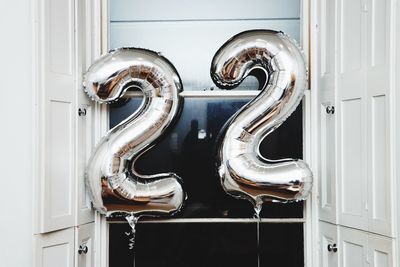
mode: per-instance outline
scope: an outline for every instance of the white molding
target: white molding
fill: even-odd
[[[87,19],[91,20],[92,28],[92,35],[91,50],[92,60],[96,59],[108,51],[108,31],[109,27],[108,16],[108,7],[109,5],[108,0],[102,0],[98,1],[94,0],[90,0],[92,12],[92,17]],[[108,267],[109,264],[108,259],[108,243],[109,226],[104,216],[101,216],[97,211],[95,214],[95,267]],[[94,136],[96,143],[100,141],[101,137],[108,131],[109,126],[108,109],[106,105],[93,104],[95,109],[95,136]]]
[[[393,186],[392,190],[393,197],[397,196],[397,201],[392,198],[393,204],[392,210],[393,212],[393,226],[395,227],[393,233],[396,238],[393,251],[393,256],[395,261],[400,267],[400,241],[399,237],[400,231],[400,204],[397,202],[400,195],[400,140],[398,140],[400,133],[400,91],[399,93],[400,82],[400,16],[398,15],[400,11],[400,2],[398,1],[393,1],[392,12],[391,14],[393,26],[391,34],[393,35],[392,44],[392,51],[393,55],[391,58],[392,62],[391,63],[391,84],[390,88],[391,104],[391,114],[393,114],[391,119],[392,129],[392,133],[390,142],[392,142],[392,160],[391,164],[392,168],[392,178]]]
[[[33,104],[32,117],[32,164],[33,172],[32,176],[33,180],[32,194],[33,198],[32,205],[32,210],[39,210],[40,199],[40,195],[38,193],[40,189],[40,161],[39,159],[40,155],[39,140],[40,136],[39,119],[40,119],[39,112],[39,84],[38,57],[38,48],[39,50],[38,41],[39,38],[38,33],[39,33],[38,26],[38,13],[39,5],[32,5],[32,16],[33,20],[32,27],[32,100]],[[33,232],[34,234],[39,232],[39,215],[36,211],[32,213],[33,227]]]
[[[317,75],[316,70],[317,59],[311,51],[317,51],[314,48],[316,39],[314,34],[316,18],[316,0],[303,0],[301,14],[301,43],[303,50],[308,62],[309,80],[308,86],[310,90],[307,90],[305,94],[303,110],[304,117],[303,121],[304,145],[303,159],[309,164],[313,174],[313,188],[309,197],[305,203],[304,216],[305,220],[304,229],[304,264],[308,267],[318,266],[319,248],[318,244],[319,240],[318,219],[318,204],[317,200],[318,194],[318,167],[319,162],[317,157],[318,153],[318,146],[316,142],[318,121],[317,113],[318,107],[318,91],[316,87],[316,79]]]
[[[310,149],[309,162],[314,175],[313,186],[313,190],[308,203],[311,203],[311,207],[307,216],[308,224],[309,228],[307,229],[309,233],[307,236],[307,243],[304,247],[308,250],[307,259],[309,260],[307,266],[319,266],[319,258],[320,252],[319,247],[319,225],[318,221],[319,215],[318,203],[319,173],[318,169],[320,164],[319,154],[318,152],[319,148],[317,140],[318,140],[319,104],[318,105],[319,94],[317,85],[318,73],[318,58],[316,52],[312,53],[310,51],[317,51],[318,40],[317,35],[318,9],[318,0],[309,0],[308,12],[309,20],[308,30],[310,38],[309,41],[309,60],[310,67],[309,71],[310,83],[310,107],[308,111],[310,118],[310,124],[306,126],[309,130],[309,145]]]
[[[32,12],[32,85],[32,138],[32,190],[32,211],[40,211],[41,196],[40,191],[42,186],[40,177],[43,172],[43,168],[41,156],[41,150],[40,143],[41,145],[40,112],[41,112],[39,103],[41,102],[40,95],[40,89],[39,52],[40,48],[39,44],[40,38],[40,26],[39,22],[40,10],[41,4],[33,4],[31,12]],[[40,231],[39,226],[40,212],[32,212],[32,239],[31,243],[32,249],[32,255],[33,267],[42,267],[38,265],[40,248],[37,241],[38,235]]]
[[[109,51],[109,44],[110,40],[109,35],[109,28],[110,22],[109,11],[109,5],[110,5],[108,0],[100,0],[101,2],[101,49],[101,53],[103,54]]]
[[[313,173],[313,188],[311,193],[305,204],[304,217],[305,221],[304,228],[304,240],[305,266],[309,267],[314,266],[318,266],[318,232],[318,207],[317,202],[318,188],[317,165],[318,163],[315,156],[316,145],[311,142],[315,139],[316,128],[314,123],[316,122],[313,113],[314,106],[313,105],[314,100],[313,97],[313,91],[317,91],[313,87],[312,90],[307,90],[306,92],[304,104],[304,113],[305,117],[304,122],[304,136],[305,140],[304,151],[304,159],[309,165]]]
[[[310,78],[311,76],[311,71],[310,48],[310,28],[311,12],[310,14],[311,2],[313,0],[301,0],[300,21],[300,43],[302,48],[308,64],[307,63],[309,73],[308,73]],[[310,89],[311,85],[310,81],[307,88]]]
[[[43,142],[44,144],[43,131],[43,118],[42,114],[44,113],[43,96],[43,74],[40,58],[43,53],[43,47],[39,44],[43,42],[43,37],[41,33],[43,32],[43,26],[40,21],[41,15],[44,11],[42,1],[38,1],[37,5],[33,5],[33,16],[34,20],[33,27],[33,42],[32,75],[33,82],[32,86],[34,106],[33,115],[33,153],[32,163],[34,167],[33,182],[34,185],[33,190],[33,203],[35,212],[33,212],[34,220],[34,234],[40,233],[40,229],[41,227],[40,222],[43,215],[41,211],[41,206],[43,202],[43,188],[44,186],[42,178],[44,174],[44,155],[43,153],[44,149]]]
[[[390,213],[392,214],[390,223],[392,236],[394,237],[398,237],[398,230],[396,226],[398,225],[397,214],[398,204],[396,200],[397,198],[398,188],[399,184],[396,178],[396,164],[397,154],[396,149],[398,132],[396,126],[396,117],[399,115],[396,112],[398,93],[396,89],[396,61],[397,53],[400,51],[396,51],[396,38],[398,38],[398,30],[396,27],[396,23],[398,19],[396,9],[398,5],[397,1],[393,0],[389,2],[391,5],[390,9],[391,11],[390,30],[390,50],[389,54],[391,55],[389,64],[390,68],[390,78],[388,94],[389,96],[389,104],[390,108],[389,111],[390,115],[389,122],[389,126],[390,130],[389,135],[389,143],[391,144],[389,153],[390,157],[390,169],[389,171],[390,175],[391,193],[391,197],[390,201],[392,204]]]
[[[99,267],[108,267],[109,263],[108,257],[109,249],[108,234],[109,236],[109,225],[103,216],[97,212],[95,214],[95,239],[94,237],[95,243],[95,257],[94,266]]]
[[[212,90],[214,91],[208,90],[205,91],[197,90],[188,91],[190,90],[186,91],[182,91],[179,95],[186,98],[213,98],[217,97],[230,98],[241,98],[246,97],[253,98],[261,92],[257,90]],[[140,91],[128,91],[124,94],[123,98],[135,98],[142,97],[143,93]]]
[[[156,223],[255,223],[259,221],[258,219],[254,218],[177,218],[159,219],[145,218],[147,219],[142,219],[137,222],[140,223],[149,224]],[[306,219],[302,218],[262,218],[260,223],[277,224],[283,224],[294,223],[296,224],[301,223],[305,223]],[[119,221],[108,221],[109,224],[126,224],[126,221],[117,220]]]

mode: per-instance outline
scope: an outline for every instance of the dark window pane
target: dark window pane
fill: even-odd
[[[129,227],[125,224],[111,224],[110,229],[110,267],[123,266],[127,266],[135,260],[135,267],[142,267],[228,267],[257,266],[257,250],[256,227],[254,223],[142,223],[137,226],[135,257],[133,255],[133,251],[128,249],[128,239],[124,232],[129,231]]]
[[[303,224],[264,224],[266,223],[260,225],[260,266],[295,267],[303,267],[304,263]]]
[[[257,230],[255,221],[250,223],[139,223],[137,227],[137,233],[135,247],[135,267],[243,267],[257,267]],[[261,223],[260,228],[260,266],[299,267],[304,266],[303,243],[303,224],[277,224]],[[109,257],[110,267],[133,266],[134,255],[132,250],[128,250],[128,238],[124,232],[129,231],[129,226],[125,224],[110,224],[110,236]]]
[[[184,187],[189,197],[182,212],[176,216],[180,217],[210,218],[215,217],[247,218],[253,216],[253,209],[248,201],[235,199],[224,192],[215,171],[215,159],[214,161],[216,139],[225,122],[238,110],[250,100],[247,99],[185,98],[184,108],[180,118],[177,123],[156,146],[142,156],[136,163],[136,169],[139,173],[150,174],[173,171],[184,179]],[[302,109],[300,105],[297,110],[287,120],[284,124],[266,138],[260,145],[260,151],[263,156],[271,159],[288,158],[286,157],[302,158]],[[269,203],[264,205],[261,216],[267,218],[274,218],[303,217],[303,202],[289,204]],[[110,119],[110,127],[114,127],[118,123],[134,112],[141,103],[141,99],[133,99],[124,105],[111,106]]]

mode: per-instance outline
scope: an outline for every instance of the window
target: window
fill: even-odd
[[[110,49],[121,47],[140,47],[159,51],[174,64],[182,78],[185,94],[184,108],[179,120],[162,141],[140,158],[136,164],[136,169],[139,173],[150,174],[173,171],[183,178],[188,197],[183,210],[172,219],[145,220],[137,226],[135,256],[136,266],[256,266],[259,257],[261,265],[268,264],[292,267],[304,265],[303,238],[303,203],[280,204],[276,203],[264,204],[261,218],[297,218],[296,223],[271,224],[266,220],[261,223],[259,237],[255,220],[251,220],[254,212],[249,202],[232,198],[223,191],[214,168],[214,148],[218,134],[226,121],[255,95],[259,84],[251,76],[237,89],[219,94],[213,92],[220,90],[212,83],[209,73],[211,59],[219,47],[233,35],[244,30],[262,28],[282,30],[300,42],[300,0],[268,1],[255,0],[238,2],[230,1],[205,1],[191,2],[154,0],[146,1],[122,1],[110,1]],[[301,104],[285,123],[263,141],[260,147],[261,154],[270,159],[289,158],[303,158],[303,124]],[[127,225],[114,222],[110,224],[110,267],[119,266],[133,261],[133,253],[128,248],[128,238],[123,233],[129,229]],[[110,109],[110,128],[114,126],[131,114],[141,103],[141,97],[133,94],[129,101],[112,105]],[[238,90],[247,90],[240,96],[234,93]],[[260,256],[256,253],[258,237]]]

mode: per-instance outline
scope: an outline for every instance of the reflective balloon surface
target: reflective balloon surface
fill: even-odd
[[[225,191],[234,196],[250,200],[256,208],[261,208],[262,203],[266,201],[280,201],[285,202],[303,200],[309,195],[312,187],[312,173],[306,163],[301,160],[294,159],[268,160],[259,153],[259,145],[264,138],[282,124],[298,106],[304,94],[307,84],[307,68],[305,60],[298,46],[287,36],[281,32],[266,30],[253,30],[240,33],[229,40],[219,49],[212,60],[211,71],[211,76],[216,85],[221,88],[230,89],[237,87],[247,76],[252,75],[258,79],[261,91],[258,96],[246,105],[234,115],[226,125],[218,146],[217,166],[222,185]]]
[[[129,214],[138,217],[144,215],[156,216],[161,215],[171,215],[182,207],[186,195],[182,188],[181,180],[175,173],[165,173],[153,175],[141,175],[135,171],[134,166],[135,162],[140,155],[155,145],[180,114],[183,103],[179,94],[182,90],[182,83],[176,70],[168,60],[153,51],[134,48],[122,48],[104,55],[89,68],[84,78],[84,89],[92,99],[100,103],[110,103],[119,100],[127,90],[131,88],[140,89],[144,95],[142,104],[132,115],[109,131],[97,146],[90,160],[86,170],[86,181],[93,205],[100,212],[108,216],[125,215]]]

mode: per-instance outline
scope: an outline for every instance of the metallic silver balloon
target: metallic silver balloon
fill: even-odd
[[[234,115],[228,123],[223,133],[218,147],[217,166],[222,185],[225,191],[234,196],[250,200],[259,210],[264,201],[279,201],[283,202],[303,200],[307,197],[312,187],[312,173],[307,164],[300,160],[293,159],[269,160],[262,157],[259,151],[259,145],[264,138],[278,127],[287,119],[300,103],[307,85],[307,69],[305,60],[297,45],[287,36],[281,32],[266,30],[252,30],[237,34],[225,43],[217,52],[212,60],[211,71],[211,77],[217,86],[226,89],[236,88],[248,75],[254,75],[259,81],[261,91],[258,96],[246,105]]]
[[[84,89],[91,98],[100,103],[110,103],[121,98],[128,88],[136,88],[142,90],[144,96],[141,106],[132,115],[109,131],[97,146],[88,164],[86,171],[86,182],[93,205],[98,211],[108,216],[114,216],[130,214],[136,217],[144,215],[170,215],[181,209],[186,196],[182,188],[181,180],[175,173],[165,173],[153,175],[140,175],[134,170],[134,165],[139,156],[156,144],[180,114],[183,103],[179,94],[182,90],[182,83],[176,70],[168,60],[153,51],[134,48],[122,48],[106,54],[93,64],[86,73],[84,79]]]

